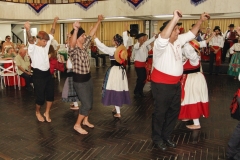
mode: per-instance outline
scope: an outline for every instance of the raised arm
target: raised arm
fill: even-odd
[[[99,25],[104,18],[103,15],[98,15],[98,20],[94,27],[91,29],[89,34],[92,38],[93,34],[94,36],[97,30]]]
[[[173,14],[173,18],[172,19],[166,26],[160,34],[161,36],[161,38],[166,39],[168,39],[170,36],[173,30],[180,18],[179,14],[181,14],[181,12],[177,10],[175,10]]]
[[[216,34],[217,33],[213,32],[210,37],[206,40],[206,43],[209,43],[210,41]]]
[[[32,36],[31,35],[30,28],[31,30],[29,21],[27,21],[26,23],[25,21],[24,27],[26,30],[27,37],[28,41],[30,44],[34,44],[34,40]]]
[[[70,46],[70,48],[74,48],[76,46],[77,40],[77,34],[80,27],[80,25],[79,21],[77,21],[73,23],[74,32],[73,33],[71,37],[71,41],[69,42]]]
[[[53,22],[52,27],[50,33],[52,35],[56,34],[55,33],[55,30],[56,24],[59,19],[59,17],[55,17]]]
[[[205,13],[201,14],[200,18],[197,22],[193,27],[191,30],[191,32],[195,35],[197,35],[198,32],[202,23],[210,18],[209,14],[204,12]]]

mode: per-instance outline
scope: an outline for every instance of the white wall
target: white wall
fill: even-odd
[[[1,40],[5,41],[5,38],[7,35],[12,36],[11,31],[11,24],[0,24],[0,39],[1,37],[0,41],[3,41]]]
[[[153,15],[172,14],[175,9],[179,9],[185,14],[200,14],[204,12],[213,13],[239,13],[239,0],[227,0],[227,2],[224,0],[208,0],[203,3],[196,6],[192,5],[189,0],[146,0],[146,2],[137,9],[135,10],[127,3],[125,3],[121,0],[110,0],[106,1],[100,1],[95,4],[86,11],[75,4],[61,4],[49,5],[43,9],[41,13],[37,14],[32,10],[31,10],[27,4],[10,3],[4,2],[0,2],[0,12],[1,10],[0,18],[7,19],[29,19],[27,20],[35,19],[39,20],[44,19],[53,19],[57,14],[60,19],[86,18],[97,18],[97,14],[102,14],[107,17],[110,16],[133,16]]]
[[[12,30],[20,39],[24,41],[25,44],[26,37],[24,35],[24,30],[21,28],[25,25],[21,24],[19,24],[15,26]],[[31,25],[31,28],[36,28],[36,32],[34,29],[34,34],[32,31],[32,36],[36,36],[37,33],[40,29],[40,25]]]

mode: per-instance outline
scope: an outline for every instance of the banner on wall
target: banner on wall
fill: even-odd
[[[76,4],[77,4],[81,7],[86,10],[90,8],[96,1],[97,3],[97,0],[90,0],[86,1],[76,2]]]
[[[196,6],[201,3],[207,0],[191,0],[191,3]]]
[[[135,9],[136,9],[142,4],[146,1],[148,0],[124,0],[124,1],[128,2],[129,5]]]
[[[42,9],[48,5],[47,3],[27,3],[30,7],[32,9],[37,13],[40,13]]]

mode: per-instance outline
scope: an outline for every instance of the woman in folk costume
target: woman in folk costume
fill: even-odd
[[[126,48],[123,44],[123,38],[125,36],[124,40],[125,42],[127,35],[127,31],[123,32],[123,36],[123,37],[119,35],[120,34],[116,34],[113,38],[113,42],[115,46],[116,47],[108,47],[102,43],[100,41],[98,38],[95,38],[96,45],[103,53],[108,54],[115,57],[115,62],[113,66],[109,67],[106,73],[103,84],[102,93],[102,103],[107,106],[111,105],[115,105],[115,110],[112,111],[117,113],[113,115],[116,117],[121,118],[120,111],[120,107],[124,104],[130,104],[130,96],[128,86],[128,82],[125,69],[123,65],[128,55]]]
[[[205,41],[197,42],[195,39],[184,45],[183,50],[183,65],[184,69],[183,76],[181,81],[182,89],[181,106],[180,113],[178,118],[184,121],[188,120],[193,119],[194,124],[192,125],[187,125],[187,128],[192,129],[197,129],[201,128],[200,124],[199,119],[201,116],[208,117],[209,115],[209,107],[208,90],[206,81],[204,76],[201,71],[200,58],[201,54],[200,53],[200,47],[206,47],[206,45],[210,40],[212,37]]]
[[[147,79],[146,80],[147,82],[151,82],[151,74],[152,70],[153,56],[153,43],[154,45],[153,41],[150,45],[151,45],[151,48],[148,52],[148,58],[147,59],[145,68],[146,68]]]
[[[234,76],[234,79],[237,79],[238,74],[239,76],[240,70],[240,38],[238,38],[238,43],[235,43],[230,49],[230,54],[234,54],[233,55],[230,62],[228,72],[229,75]]]

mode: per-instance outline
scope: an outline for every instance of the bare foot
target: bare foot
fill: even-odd
[[[43,122],[45,121],[43,117],[40,113],[36,113],[36,118],[37,116],[38,121]]]
[[[74,130],[81,134],[88,134],[88,132],[80,127],[81,126],[74,126]]]
[[[94,125],[90,123],[87,121],[86,123],[84,120],[82,124],[90,128],[94,128]]]
[[[51,121],[50,116],[45,113],[44,114],[45,119],[46,117],[46,121],[50,123]]]
[[[114,113],[114,117],[120,118],[121,117],[120,113],[116,113],[115,115]]]
[[[199,125],[187,125],[186,127],[190,129],[200,129],[202,127]]]

